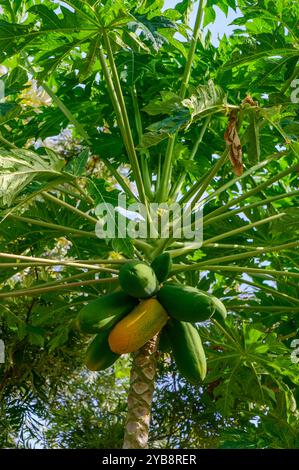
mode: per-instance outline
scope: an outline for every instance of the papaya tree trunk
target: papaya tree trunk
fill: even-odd
[[[124,438],[123,449],[144,449],[148,448],[148,438],[151,413],[151,406],[155,385],[155,381],[157,358],[157,351],[159,335],[157,335],[147,343],[133,355],[133,361],[130,376],[130,387],[128,395],[128,407]]]

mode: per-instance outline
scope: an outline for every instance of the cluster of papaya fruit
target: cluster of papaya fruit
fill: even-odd
[[[212,295],[206,293],[195,288],[178,284],[164,283],[170,275],[172,264],[170,254],[165,252],[157,257],[150,265],[141,261],[129,261],[122,266],[119,273],[120,290],[92,301],[82,308],[76,320],[77,327],[83,333],[96,335],[87,348],[85,365],[91,370],[95,371],[102,370],[110,366],[123,354],[137,351],[161,331],[160,341],[161,349],[170,349],[176,362],[179,372],[192,383],[199,383],[206,375],[206,359],[200,336],[197,329],[193,323],[206,321],[214,315],[226,319],[226,310],[222,302]]]

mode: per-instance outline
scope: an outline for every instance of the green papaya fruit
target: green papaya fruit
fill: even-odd
[[[189,286],[166,284],[158,291],[157,298],[171,317],[179,320],[193,323],[206,321],[216,312],[223,317],[227,316],[225,307],[221,301],[215,297],[197,289]]]
[[[170,319],[166,327],[171,346],[172,353],[179,371],[188,381],[194,384],[198,384],[205,378],[207,370],[206,358],[199,333],[198,331],[191,323],[181,322],[174,319]]]
[[[108,341],[108,337],[111,330],[110,329],[101,332],[96,335],[89,345],[86,352],[85,360],[85,364],[88,369],[92,371],[98,371],[103,370],[111,366],[119,357],[121,356],[111,351]]]
[[[137,304],[138,300],[128,295],[124,291],[119,291],[98,298],[90,302],[80,310],[76,320],[76,327],[82,332],[88,334],[94,334],[113,326],[134,308]]]
[[[127,294],[140,299],[145,299],[151,297],[156,293],[159,288],[159,283],[155,274],[152,268],[147,264],[143,262],[135,260],[124,264],[121,268],[119,272],[119,281],[122,288]]]
[[[153,269],[159,282],[160,283],[164,282],[168,277],[172,267],[172,260],[170,255],[168,252],[164,252],[157,257],[152,261],[151,266]]]
[[[219,299],[214,296],[211,296],[216,307],[214,314],[213,313],[213,318],[221,322],[226,319],[227,315],[227,311],[224,305]]]

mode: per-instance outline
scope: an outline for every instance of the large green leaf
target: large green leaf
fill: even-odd
[[[143,135],[141,142],[141,148],[147,148],[160,142],[181,129],[188,127],[194,121],[213,114],[223,110],[226,102],[225,94],[219,86],[215,86],[213,81],[209,81],[207,85],[201,85],[197,87],[189,98],[183,100],[178,96],[170,92],[161,92],[161,99],[152,100],[144,109],[149,115],[166,114],[170,116],[160,121],[156,122],[147,127],[150,132]]]
[[[47,181],[55,179],[61,180],[64,161],[52,151],[42,156],[28,150],[19,150],[19,149],[8,151],[1,149],[0,153],[0,200],[2,206],[10,206],[18,194],[30,183],[37,178],[40,181]]]

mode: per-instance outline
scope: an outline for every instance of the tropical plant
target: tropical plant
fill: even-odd
[[[222,419],[238,416],[240,426],[228,432],[228,446],[236,444],[236,434],[251,446],[253,441],[249,420],[257,416],[265,430],[260,445],[296,447],[298,443],[298,413],[296,408],[298,376],[298,365],[291,361],[290,341],[298,335],[298,284],[299,272],[297,100],[294,84],[298,71],[298,5],[291,0],[239,0],[234,36],[222,38],[217,48],[208,34],[202,35],[203,28],[215,19],[214,2],[199,0],[194,28],[190,29],[188,19],[193,2],[185,0],[166,10],[161,0],[66,1],[2,0],[0,4],[0,61],[7,72],[1,77],[6,97],[0,103],[0,184],[1,220],[0,309],[7,361],[0,371],[0,391],[5,401],[12,392],[44,394],[47,388],[55,394],[61,376],[81,365],[88,338],[75,332],[74,321],[83,304],[117,289],[119,268],[132,259],[150,262],[161,253],[170,253],[173,263],[170,275],[176,283],[195,287],[222,299],[228,312],[227,322],[217,318],[198,326],[207,356],[208,374],[205,380],[206,394]],[[126,196],[128,203],[143,203],[149,220],[151,203],[187,204],[194,228],[196,211],[203,210],[203,243],[196,246],[187,239],[175,237],[175,220],[171,220],[170,233],[167,238],[152,236],[100,239],[95,230],[100,220],[99,203],[110,211],[119,205],[119,195]],[[169,354],[158,354],[158,335],[133,354],[124,447],[147,447],[156,364],[169,359]],[[222,0],[216,3],[227,15],[228,7],[237,8],[235,0]],[[127,226],[133,222],[124,216]],[[269,427],[274,433],[269,440]]]

